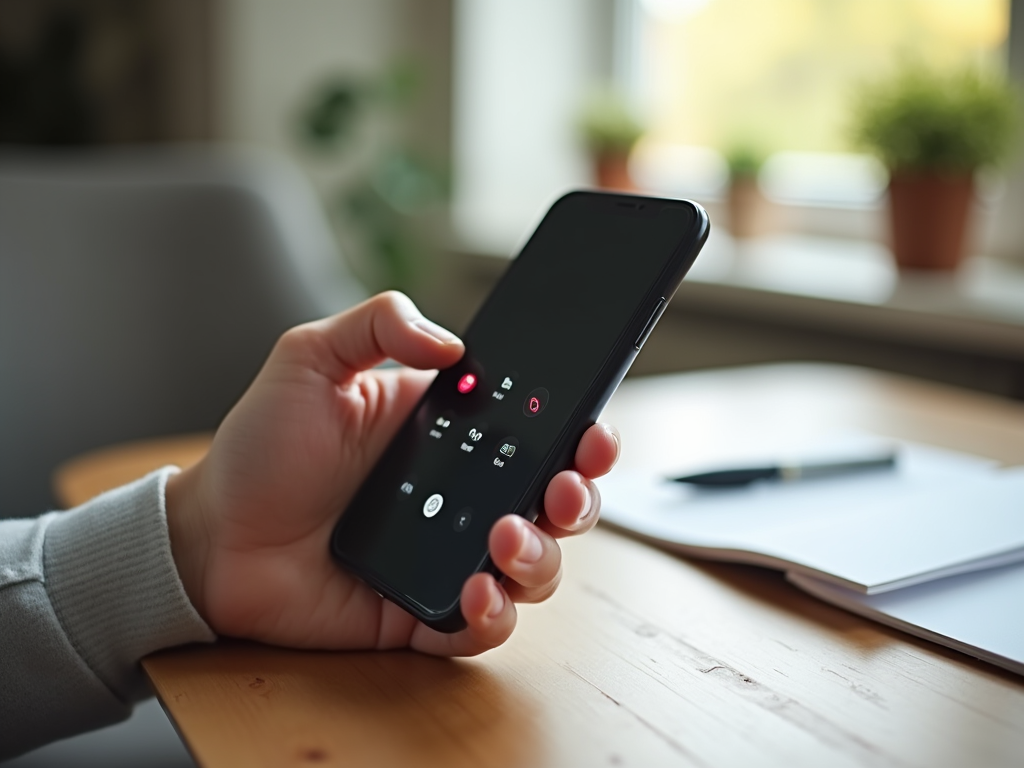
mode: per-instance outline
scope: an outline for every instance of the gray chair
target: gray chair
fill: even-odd
[[[328,228],[309,188],[288,164],[260,155],[236,150],[138,150],[92,153],[0,155],[0,516],[32,516],[53,507],[49,474],[58,463],[92,448],[138,438],[213,429],[251,380],[279,334],[291,325],[349,306],[363,295],[336,252]]]
[[[227,150],[137,150],[116,152],[0,155],[0,517],[33,516],[53,507],[49,476],[55,465],[86,450],[131,439],[213,429],[254,376],[279,334],[294,324],[350,306],[365,294],[345,269],[311,190],[288,164],[261,155]],[[52,766],[189,766],[193,764],[158,705],[150,700],[126,723],[44,747],[8,763],[13,768]]]

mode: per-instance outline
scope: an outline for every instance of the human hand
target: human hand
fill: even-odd
[[[424,318],[405,295],[388,291],[344,313],[292,329],[281,337],[253,384],[221,424],[206,458],[167,481],[166,500],[172,552],[187,594],[202,617],[216,633],[294,647],[330,649],[382,649],[404,647],[439,655],[473,655],[505,642],[516,624],[515,602],[539,602],[553,594],[561,575],[561,554],[556,538],[583,533],[597,523],[600,501],[593,479],[609,471],[618,457],[618,434],[607,425],[593,425],[583,436],[575,454],[575,469],[556,474],[546,489],[543,513],[535,525],[514,514],[498,520],[489,534],[491,558],[507,579],[502,586],[488,573],[475,573],[462,588],[461,605],[468,628],[446,635],[426,626],[339,566],[328,553],[333,525],[433,378],[433,369],[452,366],[465,350],[457,337]],[[370,370],[389,357],[411,368]]]

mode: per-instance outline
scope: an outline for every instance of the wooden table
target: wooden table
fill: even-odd
[[[966,656],[877,625],[814,600],[768,570],[683,560],[601,527],[585,537],[565,543],[565,579],[556,596],[542,606],[522,606],[518,630],[505,646],[475,659],[451,661],[410,654],[299,652],[233,641],[161,652],[143,662],[156,691],[201,766],[643,766],[676,765],[937,766],[1021,765],[1024,760],[1024,680]],[[974,452],[1012,464],[1024,463],[1024,405],[859,369],[820,365],[777,365],[631,380],[619,391],[605,416],[621,429],[625,448],[621,466],[649,465],[667,470],[691,457],[729,459],[740,445],[770,447],[846,429],[859,429]],[[131,446],[64,467],[57,484],[75,504],[98,489],[84,481],[102,474],[104,484],[118,483],[165,462],[195,460],[201,437],[147,447],[145,467]]]

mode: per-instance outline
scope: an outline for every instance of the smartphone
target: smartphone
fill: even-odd
[[[465,581],[476,572],[489,571],[501,577],[488,557],[488,534],[495,521],[509,513],[536,520],[548,481],[561,470],[571,467],[578,440],[597,418],[645,342],[708,236],[709,220],[704,209],[691,201],[580,191],[564,196],[554,204],[480,309],[463,336],[466,352],[458,364],[439,373],[337,522],[330,544],[334,558],[380,593],[435,629],[451,633],[465,627],[459,596]]]

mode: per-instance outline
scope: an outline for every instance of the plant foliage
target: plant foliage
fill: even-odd
[[[749,142],[736,142],[727,148],[724,153],[730,180],[747,179],[756,179],[765,161],[767,153],[760,148]]]
[[[411,121],[411,108],[420,86],[419,72],[413,62],[399,61],[378,76],[336,77],[318,87],[301,111],[298,122],[298,137],[304,147],[322,161],[331,161],[339,167],[346,159],[356,167],[341,178],[332,194],[334,211],[345,231],[355,236],[356,244],[372,263],[372,274],[353,267],[373,289],[397,288],[411,291],[430,257],[431,246],[420,226],[431,209],[448,196],[447,170],[412,150],[402,138],[400,128]],[[365,141],[368,127],[376,130],[376,148]]]
[[[934,72],[917,63],[906,63],[889,79],[862,86],[854,102],[852,136],[856,144],[875,153],[892,170],[963,172],[986,166],[995,166],[1005,161],[1013,148],[1020,127],[1020,107],[1017,93],[1000,78],[983,74],[972,68],[949,73]]]
[[[615,90],[606,90],[594,94],[585,102],[578,119],[578,129],[589,151],[595,156],[628,153],[643,134],[644,128],[634,115],[622,95]]]

